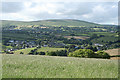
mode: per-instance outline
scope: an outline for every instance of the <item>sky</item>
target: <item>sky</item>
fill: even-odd
[[[74,19],[87,21],[102,24],[118,24],[118,2],[69,2],[63,2],[65,1],[59,2],[31,2],[26,1],[22,2],[2,2],[2,9],[0,17],[1,20],[7,20],[24,21],[35,21],[39,20],[56,19]]]

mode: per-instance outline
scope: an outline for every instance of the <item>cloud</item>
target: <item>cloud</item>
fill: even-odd
[[[28,20],[26,21],[36,20],[53,19],[76,19],[88,21],[93,22],[100,23],[117,24],[117,20],[118,8],[117,2],[30,2],[26,1],[22,3],[12,2],[4,2],[2,5],[3,8],[2,13],[3,14],[2,19],[15,20],[21,20],[23,21]]]
[[[23,5],[23,3],[19,2],[3,2],[2,5],[2,12],[5,13],[14,13],[18,12],[24,8]]]

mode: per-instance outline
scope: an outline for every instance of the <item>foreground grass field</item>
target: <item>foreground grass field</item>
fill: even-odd
[[[2,64],[3,62],[3,72],[2,77],[5,78],[117,78],[118,76],[118,65],[117,60],[98,59],[81,58],[65,57],[55,57],[49,56],[31,55],[9,55],[4,54],[3,57]]]

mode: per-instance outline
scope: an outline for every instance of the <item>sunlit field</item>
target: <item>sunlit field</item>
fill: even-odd
[[[117,60],[103,59],[95,59],[83,58],[65,57],[59,57],[35,55],[21,55],[7,54],[3,54],[3,72],[2,77],[5,78],[117,78],[118,76],[118,62]]]

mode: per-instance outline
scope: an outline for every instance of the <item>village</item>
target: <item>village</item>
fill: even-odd
[[[9,52],[18,50],[23,49],[31,48],[36,47],[40,48],[43,47],[52,47],[61,48],[65,48],[67,45],[63,43],[53,42],[49,42],[46,44],[41,44],[43,45],[39,44],[38,44],[34,41],[25,41],[13,40],[9,40],[6,46],[12,46],[12,48],[8,48],[3,51],[5,52]],[[101,47],[104,45],[97,43],[93,44],[93,46],[94,46],[98,49],[96,50],[100,50],[100,46]],[[86,47],[82,45],[81,46],[79,45],[71,45],[75,47],[73,48],[79,49],[77,48],[85,49]],[[80,38],[80,40],[81,40],[81,39]]]

